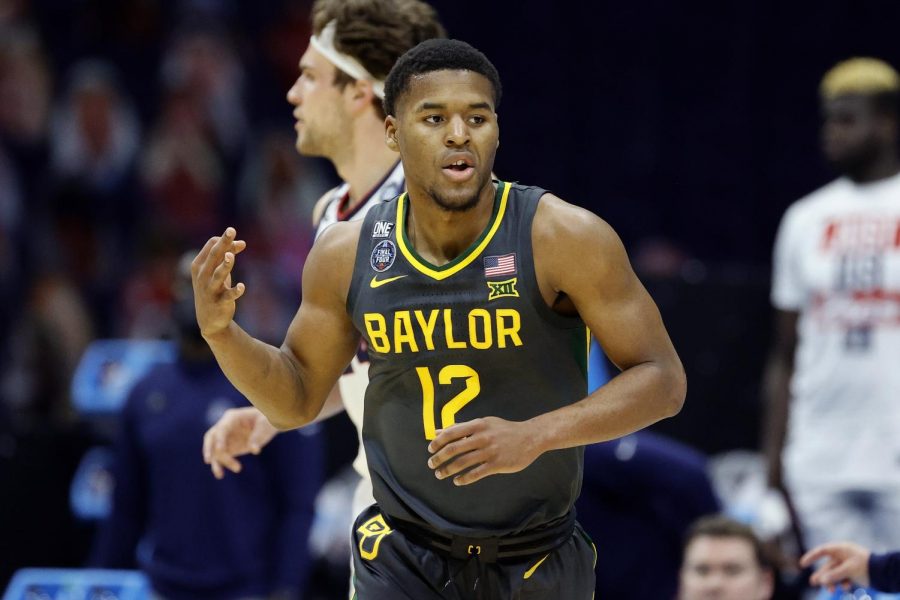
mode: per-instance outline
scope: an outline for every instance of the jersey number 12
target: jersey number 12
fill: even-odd
[[[454,379],[465,378],[465,388],[445,404],[441,410],[441,429],[455,425],[455,415],[478,395],[481,389],[479,377],[476,371],[469,366],[456,364],[443,367],[438,374],[438,381],[440,385],[450,385]],[[416,371],[419,377],[423,391],[423,417],[425,438],[432,441],[436,436],[435,413],[435,395],[434,380],[428,367],[417,367]]]

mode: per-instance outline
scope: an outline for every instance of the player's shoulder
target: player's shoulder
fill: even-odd
[[[328,226],[315,241],[304,266],[304,291],[308,285],[319,287],[325,290],[338,291],[342,297],[348,288],[355,261],[362,223],[361,221],[341,221]]]
[[[345,252],[348,246],[356,246],[363,223],[360,219],[351,221],[341,221],[333,223],[323,230],[321,234],[316,240],[313,246],[314,249],[318,249],[319,253]]]
[[[848,201],[852,201],[853,186],[848,179],[841,177],[830,182],[793,202],[788,208],[785,213],[784,219],[790,220],[801,219],[842,205]]]
[[[348,186],[345,182],[328,190],[318,199],[314,205],[312,213],[312,223],[314,228],[319,227],[328,209],[341,197]]]
[[[618,243],[618,237],[612,227],[604,220],[589,210],[566,201],[552,193],[546,191],[539,200],[532,227],[532,237],[536,246],[545,243],[572,245],[576,246],[581,243],[588,242],[604,245],[610,243]]]

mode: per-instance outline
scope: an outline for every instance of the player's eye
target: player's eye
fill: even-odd
[[[480,115],[473,115],[470,119],[470,120],[473,124],[478,125],[485,123],[487,119],[484,117]]]
[[[438,124],[442,122],[443,122],[443,117],[439,115],[430,115],[426,117],[425,116],[425,121],[432,124]]]

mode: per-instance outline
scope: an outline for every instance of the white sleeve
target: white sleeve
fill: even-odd
[[[806,297],[806,291],[800,266],[801,257],[799,250],[801,245],[802,227],[798,222],[799,214],[796,204],[788,209],[782,219],[776,236],[773,260],[773,268],[771,298],[772,304],[778,309],[788,311],[798,311],[803,307]]]

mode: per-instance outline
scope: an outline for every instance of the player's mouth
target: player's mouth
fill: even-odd
[[[469,180],[475,173],[475,162],[470,156],[457,154],[448,158],[444,163],[442,167],[442,172],[450,179],[455,182],[463,182]]]

